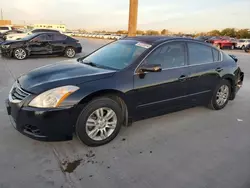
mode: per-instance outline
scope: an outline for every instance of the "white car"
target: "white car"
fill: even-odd
[[[0,26],[0,33],[4,33],[8,31],[12,30],[14,29],[10,26]]]
[[[28,32],[24,33],[20,33],[10,34],[6,36],[6,40],[18,40],[23,38],[31,34],[41,32],[59,32],[61,31],[46,29],[35,29],[33,30],[32,30]]]
[[[239,39],[237,43],[236,47],[241,49],[245,49],[246,46],[250,44],[250,39]]]

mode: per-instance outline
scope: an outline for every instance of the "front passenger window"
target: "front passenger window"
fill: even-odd
[[[175,43],[170,43],[163,45],[159,47],[155,50],[145,59],[144,64],[161,64],[163,70],[164,69],[171,68],[180,67],[185,65],[185,44],[181,42],[173,42]]]

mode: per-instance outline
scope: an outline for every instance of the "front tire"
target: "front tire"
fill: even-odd
[[[121,106],[114,100],[110,98],[106,97],[102,97],[93,100],[86,105],[79,116],[76,125],[75,131],[78,138],[85,144],[89,146],[100,146],[108,143],[116,137],[119,132],[122,125],[123,116]]]
[[[69,58],[74,58],[76,54],[76,52],[74,48],[72,47],[67,47],[65,50],[65,56]]]
[[[14,57],[19,60],[23,60],[23,59],[27,58],[27,51],[23,48],[16,48],[15,50],[14,48],[13,55]]]
[[[227,104],[229,100],[231,93],[231,85],[229,81],[227,80],[222,80],[217,86],[213,93],[213,95],[208,106],[210,109],[217,110],[223,109]]]

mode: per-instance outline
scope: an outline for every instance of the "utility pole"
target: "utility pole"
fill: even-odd
[[[130,0],[129,16],[128,31],[128,36],[136,36],[137,25],[137,21],[138,7],[138,0]]]
[[[3,20],[3,12],[1,8],[1,20]]]

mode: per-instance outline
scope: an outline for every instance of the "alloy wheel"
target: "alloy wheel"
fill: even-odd
[[[25,50],[21,48],[19,48],[14,51],[14,55],[17,59],[21,60],[26,58],[27,54]]]
[[[222,106],[227,102],[229,95],[229,87],[226,85],[222,85],[217,92],[216,97],[216,101],[217,105]]]
[[[72,48],[68,48],[66,51],[67,58],[68,57],[70,57],[71,58],[75,56],[75,50]]]
[[[117,116],[115,112],[111,109],[106,107],[104,107],[96,110],[89,116],[86,122],[86,132],[89,137],[93,140],[97,141],[101,141],[106,139],[111,136],[115,129],[117,125]]]

